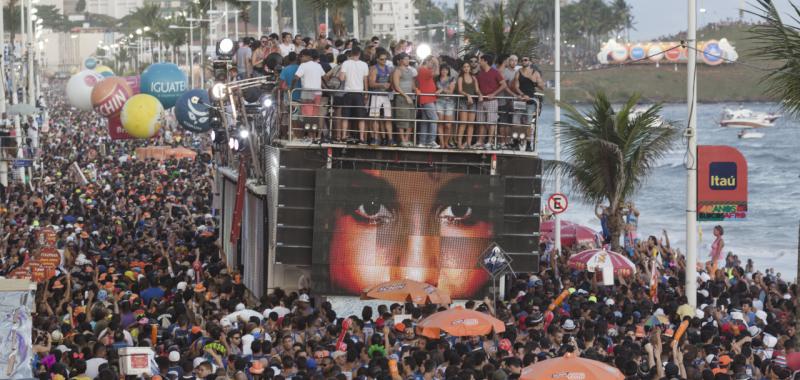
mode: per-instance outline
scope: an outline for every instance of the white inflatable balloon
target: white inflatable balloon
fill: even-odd
[[[92,70],[84,70],[70,77],[66,87],[66,92],[67,98],[70,104],[75,107],[82,110],[89,111],[93,110],[91,99],[92,90],[97,83],[104,79],[102,75]]]

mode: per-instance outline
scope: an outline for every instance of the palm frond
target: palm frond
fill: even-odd
[[[769,0],[756,0],[756,10],[745,11],[759,18],[762,22],[754,25],[751,29],[749,39],[754,42],[753,55],[763,60],[783,62],[783,66],[768,73],[763,76],[763,81],[766,85],[766,93],[770,96],[780,100],[783,110],[796,116],[800,116],[800,72],[800,28],[783,22],[780,14],[774,4]],[[790,17],[796,22],[800,17],[800,8],[792,4],[794,15]]]
[[[564,158],[562,162],[549,162],[544,166],[547,173],[557,172],[569,177],[572,188],[586,201],[592,203],[605,203],[618,205],[632,198],[658,163],[671,149],[679,136],[675,129],[659,127],[657,122],[661,105],[653,105],[637,116],[631,116],[639,100],[638,95],[631,96],[619,110],[615,111],[605,94],[597,93],[590,109],[585,113],[568,104],[562,104],[566,120],[561,124]]]

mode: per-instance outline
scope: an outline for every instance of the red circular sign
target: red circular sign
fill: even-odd
[[[675,62],[679,60],[683,49],[682,47],[677,47],[680,45],[675,43],[674,43],[669,46],[668,50],[664,52],[664,54],[667,60],[671,62]]]
[[[554,214],[558,214],[562,213],[567,210],[568,206],[568,199],[565,194],[560,193],[552,194],[548,200],[548,209]]]

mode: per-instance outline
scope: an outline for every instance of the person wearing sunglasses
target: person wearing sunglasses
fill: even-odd
[[[267,56],[271,53],[271,42],[269,37],[264,35],[260,39],[260,44],[256,50],[252,52],[252,58],[251,62],[252,66],[252,71],[256,74],[262,75],[266,75],[266,71],[265,66]]]

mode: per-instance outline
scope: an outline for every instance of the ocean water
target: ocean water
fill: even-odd
[[[777,120],[774,127],[760,130],[766,134],[762,139],[738,139],[736,130],[729,130],[719,127],[718,122],[724,109],[742,106],[757,111],[779,111],[777,103],[698,104],[698,145],[728,145],[738,148],[748,161],[748,214],[746,220],[736,221],[698,223],[703,232],[698,251],[698,260],[708,260],[709,245],[713,240],[712,230],[714,225],[721,224],[725,230],[725,252],[732,251],[745,263],[747,258],[752,258],[758,270],[773,268],[787,279],[795,279],[797,268],[798,226],[800,218],[800,121],[785,116]],[[663,228],[668,231],[671,244],[682,252],[686,252],[685,231],[686,173],[684,163],[686,148],[685,140],[681,139],[674,150],[665,157],[632,200],[640,211],[639,234],[660,236]],[[593,212],[594,206],[581,201],[567,184],[561,188],[569,197],[570,206],[562,218],[599,229],[599,222]],[[553,120],[554,112],[552,104],[546,104],[539,125],[539,149],[542,159],[554,159]],[[682,131],[686,126],[687,110],[686,104],[667,104],[661,115],[666,119],[675,121],[674,125]],[[554,179],[546,176],[543,191],[544,200],[553,192]]]

